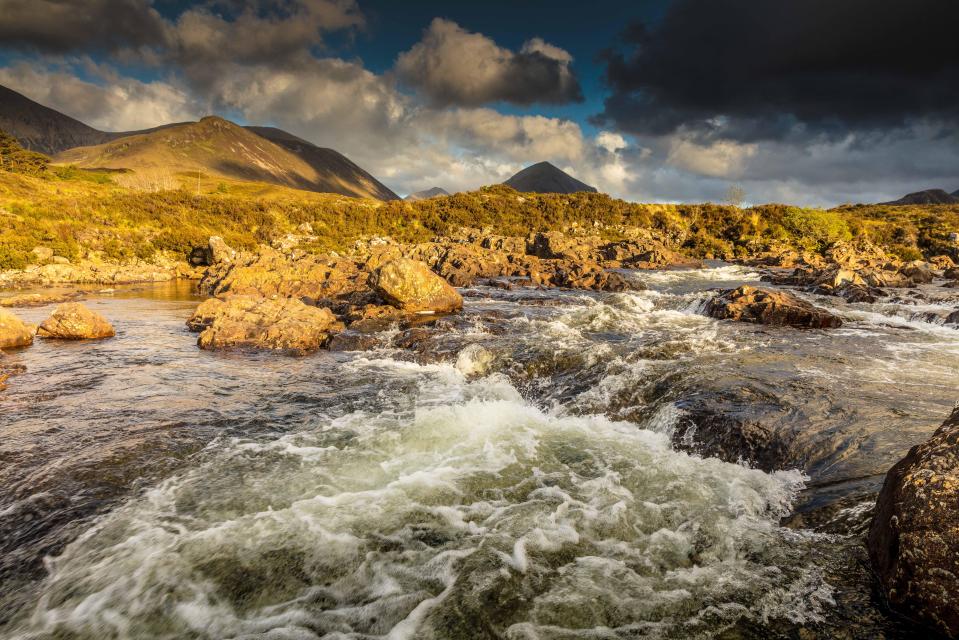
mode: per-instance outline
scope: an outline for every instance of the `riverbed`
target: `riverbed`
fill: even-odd
[[[802,294],[843,317],[844,327],[830,331],[807,331],[712,320],[701,311],[713,288],[758,282],[758,272],[726,264],[707,269],[628,273],[648,290],[612,293],[479,287],[467,289],[464,313],[409,329],[389,328],[390,344],[361,352],[322,352],[304,357],[199,350],[184,322],[200,300],[188,282],[88,291],[85,303],[113,322],[118,336],[107,341],[66,343],[41,341],[10,356],[26,368],[0,396],[0,634],[5,638],[499,638],[520,639],[641,638],[908,637],[872,598],[861,538],[885,471],[948,416],[959,388],[959,332],[936,321],[957,303],[934,286],[920,302],[905,291],[872,305]],[[53,307],[16,310],[20,318],[38,323]],[[747,441],[716,432],[747,428]]]

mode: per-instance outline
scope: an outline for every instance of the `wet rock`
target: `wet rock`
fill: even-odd
[[[348,330],[334,335],[328,346],[330,351],[366,351],[380,346],[381,341],[379,337],[373,334],[352,330]]]
[[[951,638],[959,638],[959,496],[959,406],[928,441],[915,447],[889,471],[877,502],[876,512],[868,538],[870,558],[883,596],[891,608]]]
[[[11,363],[9,358],[0,351],[0,391],[6,390],[9,378],[25,371],[25,367],[23,365]]]
[[[959,310],[950,313],[945,319],[944,324],[949,325],[959,325]]]
[[[482,375],[488,372],[495,359],[494,355],[486,348],[478,344],[471,344],[462,349],[457,356],[455,366],[465,377]]]
[[[80,303],[73,302],[59,305],[50,316],[39,327],[37,334],[40,338],[73,340],[92,339],[100,339],[113,337],[115,333],[113,326],[102,316]]]
[[[959,280],[959,267],[952,267],[944,270],[943,277],[950,280]]]
[[[232,296],[225,299],[212,298],[201,303],[187,322],[188,327],[194,331],[201,331],[197,344],[204,349],[244,348],[281,351],[296,354],[305,354],[316,350],[327,344],[334,333],[343,329],[329,309],[310,306],[297,299],[287,298],[272,299],[253,296]]]
[[[706,314],[714,318],[772,325],[781,325],[802,328],[836,328],[842,325],[840,318],[825,310],[817,307],[786,292],[764,290],[745,285],[736,289],[723,291],[708,302],[705,309]]]
[[[0,299],[0,307],[12,308],[17,307],[34,307],[67,302],[79,298],[81,294],[77,292],[72,292],[68,293],[51,294],[41,293],[33,293],[16,295]]]
[[[888,292],[876,287],[872,287],[862,284],[847,283],[832,291],[832,294],[842,298],[851,303],[875,303],[881,298],[888,296]]]
[[[934,274],[927,263],[920,261],[915,261],[903,266],[898,272],[910,280],[911,285],[931,283],[934,278]]]
[[[0,309],[0,349],[21,347],[30,345],[33,342],[34,332],[29,325],[20,320],[16,315],[6,310]]]
[[[403,258],[387,262],[373,274],[370,283],[374,290],[393,306],[408,312],[432,311],[437,312],[450,312],[460,310],[464,304],[460,294],[442,278],[433,273],[425,263]]]

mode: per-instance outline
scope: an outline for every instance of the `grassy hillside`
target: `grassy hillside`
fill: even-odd
[[[294,231],[301,223],[310,223],[319,238],[313,250],[343,249],[362,236],[389,235],[401,241],[422,241],[466,227],[483,228],[502,235],[524,235],[532,231],[558,229],[600,235],[613,240],[625,236],[629,227],[649,227],[666,235],[675,246],[696,257],[745,257],[773,244],[823,251],[835,241],[865,236],[909,259],[954,251],[947,234],[959,230],[959,205],[899,206],[850,206],[828,211],[769,204],[746,209],[709,204],[681,205],[649,205],[630,203],[597,193],[558,194],[521,194],[503,185],[431,200],[385,202],[309,192],[286,187],[203,176],[199,182],[190,174],[174,176],[173,188],[152,192],[122,186],[123,175],[60,166],[32,175],[0,170],[0,268],[22,268],[31,262],[33,246],[49,246],[70,259],[88,250],[103,251],[109,259],[148,258],[159,249],[184,253],[216,233],[237,247],[250,247]]]

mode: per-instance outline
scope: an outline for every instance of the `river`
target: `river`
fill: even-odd
[[[837,298],[807,297],[843,316],[842,329],[808,331],[716,321],[700,313],[710,289],[757,281],[758,273],[729,265],[690,271],[630,273],[649,290],[626,293],[469,289],[463,314],[391,334],[393,345],[362,352],[322,352],[306,357],[200,351],[184,323],[199,300],[188,282],[91,291],[85,303],[114,322],[118,336],[101,342],[38,342],[11,357],[28,368],[0,398],[0,638],[522,639],[906,637],[907,631],[883,614],[871,597],[862,538],[884,472],[913,445],[926,439],[950,412],[959,386],[959,332],[935,322],[954,302],[917,304],[902,292],[878,305],[847,304]],[[747,440],[712,434],[730,423],[750,426]],[[40,322],[51,307],[16,310],[24,320]]]

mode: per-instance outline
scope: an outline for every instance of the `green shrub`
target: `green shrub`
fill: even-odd
[[[790,208],[783,217],[782,225],[794,238],[797,245],[810,250],[823,251],[836,242],[851,239],[852,235],[844,219],[838,214],[834,212],[811,209]]]

